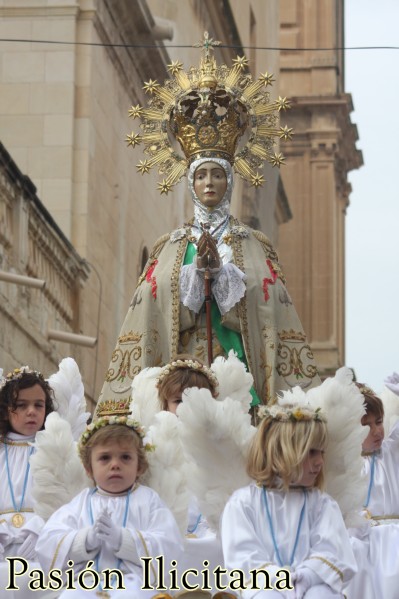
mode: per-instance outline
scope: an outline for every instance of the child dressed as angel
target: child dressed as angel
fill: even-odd
[[[166,562],[179,559],[182,547],[181,537],[172,514],[153,490],[140,484],[138,478],[148,469],[143,440],[144,433],[141,426],[127,415],[101,417],[87,427],[80,440],[79,452],[84,467],[96,486],[85,489],[67,504],[60,508],[49,518],[40,535],[37,545],[37,550],[43,570],[47,573],[55,567],[65,572],[71,559],[76,573],[83,571],[90,560],[94,563],[94,570],[100,574],[107,568],[115,569],[123,574],[129,574],[129,593],[136,598],[154,596],[155,590],[140,590],[143,583],[141,557],[164,556]],[[75,590],[65,590],[62,596],[87,596],[87,591],[83,588]],[[122,588],[125,579],[117,578],[117,588]],[[101,592],[101,584],[92,592]],[[153,579],[152,584],[156,587],[157,581]]]
[[[388,413],[387,424],[390,424],[389,411],[398,413],[399,401],[399,376],[393,375],[386,380],[386,385],[394,393],[384,390],[379,397],[368,385],[356,383],[363,397],[366,413],[360,421],[368,432],[362,444],[363,469],[367,482],[367,489],[363,498],[363,514],[367,517],[363,525],[351,531],[353,535],[352,542],[354,550],[356,549],[360,575],[363,580],[367,575],[371,580],[367,589],[368,598],[396,599],[399,582],[399,560],[398,556],[399,542],[399,469],[398,465],[399,453],[399,422],[397,421],[386,437],[384,427],[384,408],[386,403]],[[354,584],[348,590],[348,594],[359,591],[359,575],[354,578]]]
[[[241,595],[246,599],[290,598],[294,599],[343,598],[342,585],[351,578],[356,570],[356,564],[351,548],[349,537],[338,505],[330,496],[322,492],[324,454],[327,444],[327,427],[322,412],[309,405],[277,405],[260,408],[263,418],[252,443],[248,458],[247,469],[253,481],[250,485],[236,491],[228,501],[222,517],[222,534],[223,550],[227,568],[242,568],[248,577],[251,570],[265,568],[270,575],[270,590],[248,587]],[[290,571],[292,585],[275,589],[274,583],[282,569]]]
[[[0,470],[3,482],[0,492],[0,598],[12,599],[13,591],[5,589],[9,582],[11,567],[6,558],[14,557],[18,564],[17,571],[21,571],[23,562],[31,569],[39,567],[36,544],[40,532],[45,522],[43,508],[46,500],[42,503],[37,501],[35,489],[41,486],[40,476],[36,477],[32,465],[37,457],[35,444],[49,419],[59,417],[71,422],[71,435],[77,436],[83,429],[88,415],[85,411],[84,390],[78,366],[72,358],[64,358],[59,365],[59,370],[46,380],[40,372],[27,366],[18,367],[0,379]],[[17,577],[18,597],[22,598],[31,596],[32,592],[29,588],[29,577],[21,575]]]
[[[33,451],[32,444],[38,431],[43,428],[46,416],[54,410],[52,389],[41,373],[26,366],[14,370],[5,376],[0,383],[0,468],[2,484],[0,494],[0,559],[10,556],[19,556],[32,561],[36,560],[35,544],[39,533],[44,523],[43,519],[34,513],[31,493],[32,479],[30,468],[30,457]],[[5,590],[1,583],[0,589]]]

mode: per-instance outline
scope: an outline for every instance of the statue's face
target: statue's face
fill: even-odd
[[[203,205],[209,208],[213,208],[219,204],[225,194],[227,187],[227,178],[224,169],[218,164],[214,162],[205,162],[200,165],[195,172],[194,177],[194,189],[198,198]]]

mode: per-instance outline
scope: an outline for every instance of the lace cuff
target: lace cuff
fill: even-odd
[[[221,268],[212,285],[212,289],[213,295],[218,305],[220,311],[223,316],[225,314],[244,296],[246,289],[245,281],[247,276],[235,265],[231,263],[227,263]]]
[[[226,314],[244,295],[246,290],[245,282],[246,276],[237,266],[231,263],[227,263],[217,270],[216,269],[211,271],[214,280],[212,284],[212,292],[222,315]],[[194,263],[182,266],[180,276],[180,299],[183,304],[195,313],[199,313],[205,299],[203,272],[198,269]]]
[[[204,286],[204,279],[202,274],[198,270],[195,264],[193,263],[188,265],[184,265],[181,269],[180,276],[180,299],[183,304],[195,313],[199,313],[205,299]]]

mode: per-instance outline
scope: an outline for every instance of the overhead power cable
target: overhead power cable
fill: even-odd
[[[253,50],[284,51],[306,52],[329,51],[376,50],[399,50],[399,46],[350,46],[328,47],[307,47],[303,48],[281,47],[255,46],[241,46],[222,44],[218,48]],[[51,44],[56,45],[86,46],[101,47],[107,47],[133,49],[144,49],[159,48],[159,44],[135,44],[113,43],[91,42],[62,41],[56,40],[42,40],[22,39],[0,38],[0,42],[13,43]],[[164,45],[162,46],[166,49],[172,48],[175,49],[187,49],[194,47],[191,45]]]

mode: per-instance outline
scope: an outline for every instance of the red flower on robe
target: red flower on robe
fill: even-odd
[[[154,299],[156,299],[157,295],[157,286],[156,277],[152,275],[155,268],[158,263],[157,259],[152,262],[147,271],[145,278],[147,282],[151,284],[151,292]]]
[[[278,277],[278,273],[273,266],[272,260],[268,259],[266,261],[271,273],[271,278],[264,277],[263,282],[263,289],[265,302],[269,299],[270,295],[269,293],[268,286],[271,285],[275,284],[276,281]]]

